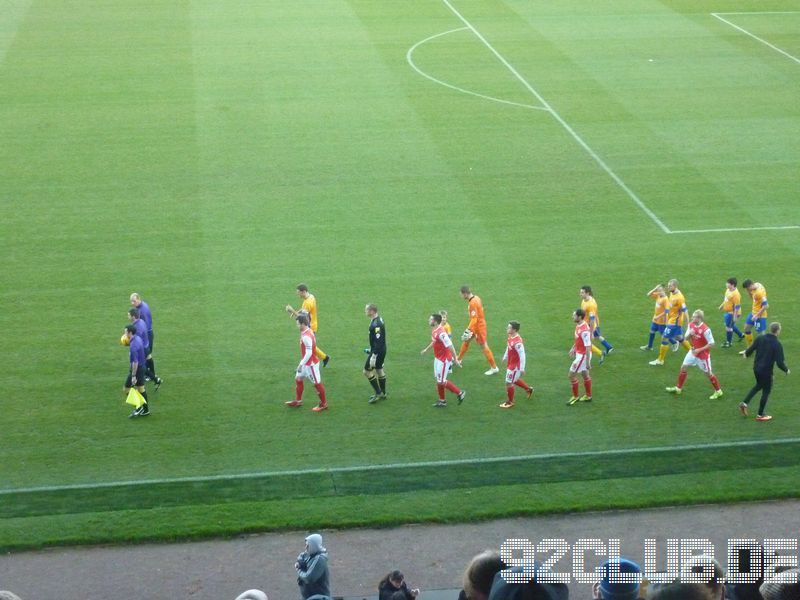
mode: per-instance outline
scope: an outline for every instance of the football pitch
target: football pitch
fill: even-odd
[[[800,244],[800,2],[777,0],[599,0],[315,0],[303,2],[8,0],[0,12],[0,200],[2,372],[0,376],[0,551],[58,544],[181,539],[281,528],[335,527],[481,519],[519,514],[798,496],[800,485],[800,383],[777,370],[767,424],[740,417],[737,406],[753,382],[751,366],[724,342],[720,303],[728,276],[764,283],[791,369],[800,351],[795,317]],[[430,339],[429,314],[446,308],[457,334],[468,324],[463,283],[483,298],[494,356],[502,357],[508,320],[521,321],[534,396],[505,411],[503,374],[485,377],[486,360],[474,344],[451,379],[468,392],[464,403],[436,411],[431,355],[419,355]],[[711,356],[725,395],[712,402],[706,377],[693,369],[681,396],[670,396],[684,352],[668,355],[665,367],[648,366],[656,352],[642,352],[653,310],[647,290],[671,278],[678,278],[690,311],[703,308],[718,344]],[[129,358],[118,342],[133,290],[142,294],[154,313],[156,366],[165,383],[151,398],[151,417],[131,420],[121,392]],[[318,343],[333,359],[322,372],[331,410],[316,415],[311,385],[301,410],[288,410],[299,353],[297,329],[284,310],[299,282],[307,283],[319,303]],[[570,406],[567,375],[579,286],[593,286],[604,333],[616,350],[593,370],[594,402]],[[368,405],[371,389],[361,373],[367,336],[366,302],[376,302],[387,327],[388,400]]]

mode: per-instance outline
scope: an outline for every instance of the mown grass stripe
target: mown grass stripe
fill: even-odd
[[[24,493],[51,492],[70,490],[88,490],[127,486],[136,486],[172,483],[191,483],[299,475],[404,469],[411,467],[434,467],[502,462],[571,457],[597,457],[610,455],[720,448],[725,448],[800,443],[800,438],[782,438],[773,440],[745,440],[730,442],[612,449],[589,451],[558,453],[543,453],[531,455],[474,458],[371,465],[358,465],[342,467],[273,471],[220,475],[104,482],[31,487],[0,490],[0,496]]]
[[[442,490],[525,483],[544,483],[737,470],[749,465],[736,450],[744,448],[759,448],[759,463],[763,468],[800,465],[800,438],[597,451],[451,461],[302,470],[227,476],[41,488],[2,491],[0,518],[107,511],[112,510],[326,496],[366,495],[419,490]]]

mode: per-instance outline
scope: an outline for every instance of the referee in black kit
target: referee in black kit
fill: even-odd
[[[756,421],[769,421],[773,417],[764,413],[771,389],[773,380],[773,368],[775,364],[789,376],[790,371],[784,361],[783,347],[778,340],[781,329],[780,323],[774,322],[770,324],[768,333],[758,336],[748,348],[740,353],[745,359],[755,352],[755,358],[753,366],[756,384],[739,405],[739,410],[744,416],[748,416],[748,404],[758,391],[762,392],[758,413]]]
[[[386,354],[386,334],[384,320],[379,316],[377,305],[368,303],[365,308],[365,315],[371,319],[369,330],[369,348],[364,350],[368,354],[363,371],[375,393],[369,399],[369,403],[373,404],[379,400],[386,399],[386,377],[383,367]]]

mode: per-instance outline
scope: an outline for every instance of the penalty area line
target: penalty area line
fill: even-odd
[[[749,31],[722,17],[721,14],[795,14],[794,10],[793,12],[789,13],[710,13],[712,16],[725,23],[731,27],[752,38],[775,51],[783,55],[798,64],[800,64],[800,59],[792,55],[780,48],[754,34]]]
[[[670,230],[668,234],[683,234],[706,233],[733,232],[744,232],[768,230],[787,230],[800,229],[800,226],[796,225],[789,225],[787,226],[774,226],[752,227],[724,228],[699,229],[697,230]]]
[[[522,462],[532,460],[539,460],[573,458],[601,458],[605,456],[612,456],[667,452],[784,445],[800,443],[800,437],[769,440],[748,440],[742,441],[631,448],[559,453],[548,453],[528,455],[415,462],[292,470],[255,472],[241,474],[150,479],[34,487],[0,490],[0,496],[18,494],[107,489],[112,488],[185,483],[201,483],[221,481],[234,481],[263,478],[305,475],[333,475],[341,473],[387,471],[404,469],[440,467],[467,465],[489,465],[504,462]]]
[[[800,14],[800,11],[747,11],[743,12],[720,12],[710,13],[713,15],[769,15],[796,14]]]

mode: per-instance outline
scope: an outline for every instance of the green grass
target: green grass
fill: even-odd
[[[768,425],[739,418],[735,405],[751,384],[750,367],[732,351],[715,350],[712,360],[727,395],[709,402],[710,385],[694,371],[681,398],[665,397],[679,367],[679,354],[655,370],[637,347],[645,342],[652,303],[644,294],[655,282],[678,276],[691,309],[704,308],[719,343],[725,334],[716,310],[728,276],[764,281],[790,364],[800,348],[792,328],[799,230],[665,235],[550,114],[464,95],[419,76],[406,62],[407,50],[426,37],[465,26],[441,1],[326,0],[307,5],[272,1],[231,6],[206,1],[125,3],[19,0],[0,19],[0,223],[2,364],[0,489],[10,490],[195,477],[201,482],[1,494],[0,548],[140,539],[172,539],[283,527],[381,525],[405,521],[470,519],[544,511],[783,497],[800,486],[797,453],[780,445],[610,456],[601,466],[565,458],[483,465],[212,480],[202,478],[332,468],[795,438],[800,419],[792,404],[800,385],[778,373]],[[790,2],[603,1],[594,3],[455,0],[458,10],[671,230],[796,225],[800,65],[709,15],[718,12],[793,10]],[[462,283],[469,283],[485,302],[494,354],[502,356],[506,321],[521,320],[536,399],[508,412],[494,408],[505,396],[501,379],[484,377],[485,360],[474,347],[452,378],[470,392],[464,405],[434,412],[430,357],[418,356],[428,340],[427,314],[446,307],[457,332],[466,322]],[[412,59],[423,72],[452,85],[515,103],[538,105],[538,101],[471,31],[457,31],[418,46]],[[286,410],[297,353],[297,331],[282,310],[299,281],[308,282],[320,305],[319,344],[334,357],[324,376],[332,409],[326,414]],[[140,291],[155,313],[157,366],[166,383],[153,397],[151,418],[130,422],[120,391],[128,357],[117,343],[130,291]],[[572,312],[584,282],[596,288],[604,332],[618,349],[594,374],[597,400],[590,406],[565,407]],[[377,302],[388,326],[390,401],[367,406],[368,385],[360,374],[366,337],[365,302]],[[725,17],[795,56],[800,56],[800,14]],[[146,529],[135,523],[144,509],[156,515]],[[556,502],[528,491],[559,489]],[[491,502],[512,487],[517,502]],[[308,499],[327,495],[324,510]]]
[[[586,481],[577,486],[574,481],[467,488],[454,491],[427,490],[386,494],[331,497],[228,502],[194,506],[190,511],[184,506],[164,506],[156,508],[58,514],[52,516],[9,518],[3,520],[3,551],[32,549],[43,545],[67,545],[101,543],[113,540],[120,542],[171,541],[208,538],[279,529],[347,528],[369,526],[388,526],[420,521],[452,523],[525,515],[574,512],[609,509],[608,498],[614,496],[614,508],[625,509],[709,503],[742,502],[773,498],[796,498],[797,467],[778,467],[646,477],[630,474],[624,477]]]

